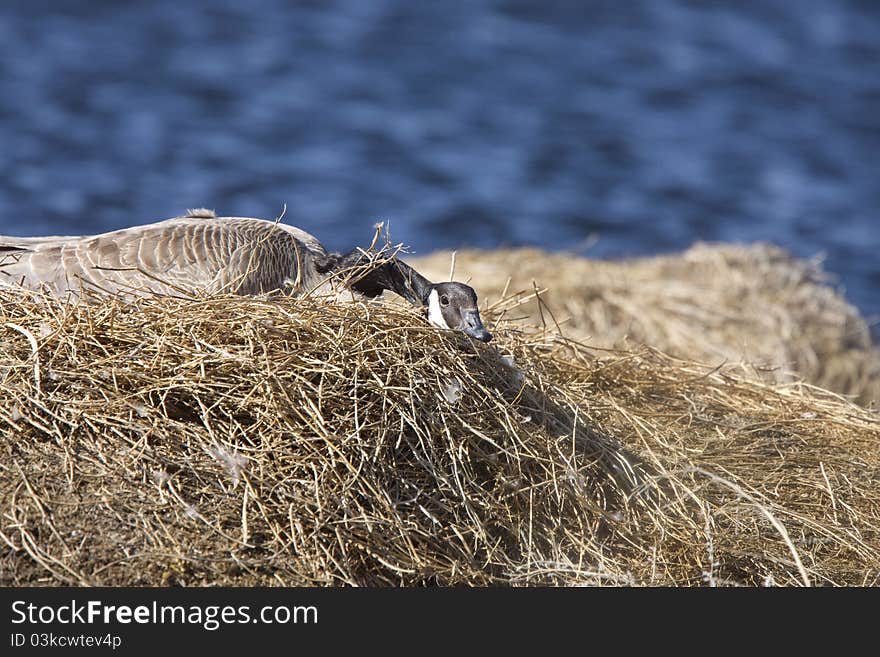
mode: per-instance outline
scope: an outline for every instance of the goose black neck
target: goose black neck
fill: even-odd
[[[363,274],[348,283],[351,289],[369,298],[373,298],[379,295],[385,290],[391,290],[416,306],[427,306],[430,293],[433,285],[430,281],[404,262],[394,256],[380,264],[371,267]],[[335,257],[331,269],[340,272],[346,271],[369,264],[368,257],[361,251],[356,249],[346,254]]]
[[[433,284],[414,269],[399,259],[394,258],[386,264],[389,271],[390,289],[406,299],[415,306],[427,306],[429,297]]]

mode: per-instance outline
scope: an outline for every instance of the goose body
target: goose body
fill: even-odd
[[[372,298],[389,289],[427,310],[432,325],[463,332],[485,342],[492,338],[481,324],[474,290],[465,284],[450,282],[433,284],[395,257],[374,265],[359,248],[344,255],[327,251],[317,238],[294,226],[255,218],[219,217],[209,210],[192,210],[183,216],[91,236],[0,237],[0,286],[47,290],[59,296],[87,291],[108,294],[140,295],[145,294],[175,295],[199,293],[227,293],[250,295],[278,292],[297,295],[319,291],[334,292],[341,284],[360,296]],[[355,277],[340,274],[358,269]]]
[[[316,269],[329,254],[315,237],[293,226],[259,219],[231,217],[220,218],[207,211],[192,211],[184,216],[92,236],[61,236],[30,238],[0,237],[0,285],[14,285],[34,289],[43,287],[58,295],[85,290],[128,294],[149,293],[170,295],[198,291],[209,293],[228,292],[249,295],[285,289],[291,292],[311,291],[327,278]]]

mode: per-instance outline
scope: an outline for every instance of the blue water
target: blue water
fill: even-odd
[[[393,238],[422,253],[442,247],[532,244],[605,258],[683,249],[696,240],[771,241],[807,258],[821,253],[847,297],[872,316],[880,309],[880,3],[806,0],[726,3],[677,0],[611,2],[490,0],[465,2],[252,0],[238,2],[4,0],[0,5],[0,234],[93,233],[175,215],[188,207],[208,206],[223,214],[275,217],[287,203],[287,217],[338,250],[369,242],[375,220],[390,220]]]

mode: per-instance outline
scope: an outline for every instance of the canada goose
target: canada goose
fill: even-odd
[[[191,210],[185,215],[147,225],[137,226],[92,236],[62,236],[21,238],[0,236],[0,285],[45,288],[58,296],[83,289],[106,293],[175,295],[182,291],[229,292],[246,296],[279,291],[296,296],[312,292],[331,291],[340,283],[362,297],[374,298],[387,288],[416,305],[427,309],[429,322],[440,328],[461,331],[478,340],[489,341],[492,337],[482,324],[473,288],[458,282],[432,283],[396,257],[371,260],[365,252],[357,248],[345,254],[329,253],[315,237],[295,227],[261,219],[217,216],[211,210]]]

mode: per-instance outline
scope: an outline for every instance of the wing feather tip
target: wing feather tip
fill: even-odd
[[[216,218],[216,214],[215,210],[206,208],[192,208],[187,210],[186,214],[183,216],[186,218]]]

